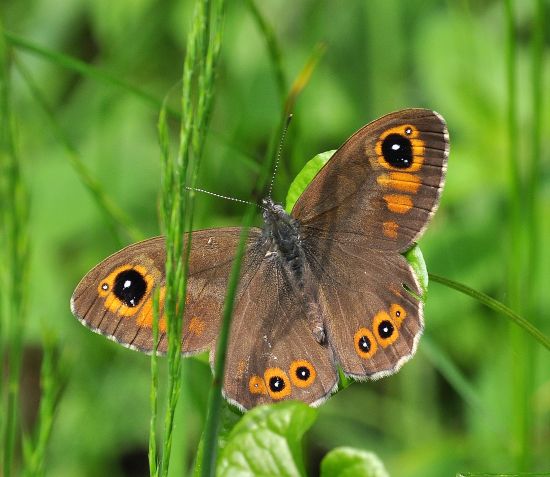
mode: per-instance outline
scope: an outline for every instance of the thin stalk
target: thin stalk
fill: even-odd
[[[540,214],[539,205],[541,197],[541,178],[543,174],[541,164],[542,118],[542,107],[544,99],[542,86],[543,82],[543,71],[542,67],[545,25],[545,13],[543,0],[534,0],[534,7],[533,30],[531,46],[531,78],[532,88],[531,92],[532,122],[530,143],[531,149],[530,172],[528,176],[526,214],[527,212],[527,225],[529,241],[527,267],[528,271],[525,291],[529,303],[533,305],[537,297],[536,294],[541,261],[539,257],[540,251]]]
[[[159,109],[162,105],[162,101],[154,96],[129,83],[122,80],[116,76],[97,67],[92,66],[76,58],[45,48],[15,34],[4,30],[5,39],[13,46],[42,57],[53,63],[78,73],[85,77],[100,81],[122,89],[133,94]],[[180,117],[180,113],[173,108],[167,107],[167,111],[174,117]]]
[[[15,119],[11,107],[10,72],[10,54],[3,40],[3,26],[0,21],[0,157],[5,175],[2,179],[2,225],[5,248],[1,251],[3,267],[2,280],[2,317],[2,329],[10,345],[7,358],[8,370],[5,408],[3,412],[2,431],[3,444],[2,457],[4,477],[10,477],[14,468],[14,456],[16,449],[16,435],[19,417],[20,371],[22,355],[22,342],[26,312],[26,286],[28,275],[29,249],[28,222],[28,194],[22,177],[21,164],[14,138]]]
[[[41,387],[40,402],[38,416],[38,421],[33,438],[26,441],[25,452],[25,467],[23,475],[28,476],[41,476],[45,474],[46,449],[50,439],[56,410],[60,401],[62,387],[63,389],[59,357],[59,350],[57,341],[48,336],[43,339],[44,347],[44,352],[41,369],[40,378]]]
[[[202,452],[198,463],[200,475],[204,477],[210,477],[214,475],[218,448],[218,435],[221,417],[223,399],[222,394],[228,343],[234,302],[239,280],[241,264],[249,229],[257,209],[255,206],[250,205],[247,209],[243,219],[241,236],[229,278],[224,305],[221,325],[216,348],[216,357],[214,369],[214,376],[209,396],[207,416],[202,439]],[[269,149],[256,185],[254,195],[259,191],[263,191],[268,180],[275,154],[277,142],[287,122],[287,117],[285,113],[271,141]]]
[[[223,0],[218,0],[213,8],[209,0],[200,0],[196,3],[192,24],[187,43],[187,49],[182,76],[182,107],[179,149],[175,159],[171,160],[166,152],[167,146],[163,147],[163,223],[167,229],[166,238],[166,282],[165,309],[168,337],[168,405],[165,416],[165,428],[160,475],[164,476],[168,474],[172,444],[173,427],[175,412],[181,389],[181,355],[183,320],[185,303],[182,298],[186,296],[188,269],[192,235],[186,232],[192,230],[193,218],[194,193],[188,189],[194,187],[203,150],[212,104],[215,74],[221,43],[221,26],[223,19]]]
[[[218,445],[217,440],[221,417],[221,411],[223,399],[222,394],[230,327],[236,293],[238,285],[242,260],[248,235],[248,231],[256,213],[256,206],[249,205],[243,221],[243,226],[238,247],[232,267],[227,289],[222,318],[222,322],[217,342],[214,375],[209,396],[207,417],[204,430],[202,459],[200,463],[200,475],[204,477],[214,476]]]
[[[247,4],[252,15],[256,22],[266,44],[276,83],[281,102],[283,102],[286,96],[288,89],[288,81],[284,72],[281,50],[273,29],[266,20],[256,4],[255,0],[247,0]]]
[[[521,247],[520,215],[522,206],[522,192],[521,177],[518,158],[519,154],[518,141],[517,96],[517,63],[516,38],[513,0],[506,0],[507,41],[506,58],[507,92],[508,96],[507,125],[509,142],[508,149],[508,162],[510,193],[510,238],[511,242],[508,290],[512,307],[518,309],[520,304],[520,291],[518,285],[519,278],[521,274],[521,258],[522,254]]]
[[[180,132],[180,147],[175,160],[164,162],[168,169],[164,174],[173,180],[164,191],[163,199],[165,216],[163,221],[168,227],[166,239],[166,289],[165,308],[168,343],[168,404],[165,415],[163,448],[160,472],[162,476],[168,475],[172,444],[173,427],[175,411],[181,388],[181,340],[183,323],[180,317],[184,312],[185,302],[179,298],[185,296],[187,262],[183,258],[183,241],[186,219],[186,192],[182,185],[185,181],[189,164],[192,121],[194,117],[192,107],[192,86],[197,50],[197,37],[201,23],[197,19],[199,9],[197,3],[191,29],[188,39],[183,71],[182,110],[182,120]]]
[[[495,311],[504,315],[510,319],[514,324],[518,326],[530,335],[550,352],[550,339],[530,322],[497,300],[485,294],[460,283],[454,281],[429,272],[429,280],[437,282],[471,297]]]
[[[153,296],[153,321],[152,325],[153,339],[153,348],[151,358],[151,378],[150,401],[150,408],[151,414],[149,436],[149,445],[148,456],[150,472],[150,477],[158,477],[159,473],[156,439],[156,432],[158,413],[158,360],[157,356],[159,337],[159,290],[156,289]]]
[[[526,293],[525,285],[529,283],[530,270],[526,268],[529,264],[529,235],[532,231],[527,225],[528,220],[523,212],[528,209],[528,191],[519,166],[520,160],[518,119],[517,48],[518,41],[515,20],[515,1],[505,0],[505,15],[507,27],[507,45],[506,54],[508,106],[509,164],[510,208],[510,220],[509,224],[510,246],[508,278],[508,291],[511,307],[521,313],[530,311],[529,297]],[[511,438],[516,470],[521,471],[528,470],[531,458],[532,428],[532,412],[530,404],[534,376],[531,364],[529,345],[525,338],[515,327],[510,328],[511,353],[509,357],[512,379],[515,385],[511,388]]]

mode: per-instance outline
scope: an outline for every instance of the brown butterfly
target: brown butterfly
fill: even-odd
[[[448,133],[443,118],[432,110],[408,109],[386,115],[357,131],[328,161],[298,199],[290,215],[270,199],[263,200],[264,228],[251,228],[246,246],[231,328],[223,392],[228,401],[242,409],[282,399],[298,399],[317,406],[338,388],[338,367],[354,380],[374,379],[394,373],[413,356],[423,327],[421,292],[416,275],[402,254],[419,239],[437,208],[445,176],[449,147]],[[167,349],[166,325],[162,312],[165,283],[165,241],[161,236],[128,246],[100,263],[83,278],[71,298],[71,311],[85,326],[127,347],[144,352],[152,352],[152,289],[160,287],[160,352]],[[183,352],[187,355],[209,350],[213,362],[226,288],[240,233],[239,227],[193,231],[183,331]]]

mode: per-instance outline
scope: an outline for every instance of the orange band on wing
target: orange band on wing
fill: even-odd
[[[137,317],[137,322],[138,326],[152,329],[153,323],[153,297],[151,296],[142,307]],[[162,333],[166,331],[166,321],[164,317],[163,312],[165,296],[165,287],[161,287],[159,294],[159,313],[160,317],[159,322],[159,329]]]
[[[390,221],[385,221],[387,222],[383,222],[383,232],[385,236],[392,239],[396,239],[398,235],[398,225],[396,222]]]
[[[421,185],[421,181],[419,177],[413,174],[402,172],[389,172],[391,173],[381,175],[377,178],[377,182],[382,186],[403,192],[413,193],[413,194],[417,193]]]
[[[389,194],[383,196],[383,197],[387,204],[387,208],[392,212],[400,214],[404,214],[410,211],[413,206],[413,202],[410,196],[406,195],[398,194]]]

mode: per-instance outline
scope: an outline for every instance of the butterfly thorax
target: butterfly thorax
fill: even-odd
[[[276,204],[270,199],[265,199],[261,202],[265,206],[263,214],[264,224],[262,238],[266,243],[267,247],[266,258],[273,259],[278,259],[283,265],[289,269],[296,280],[296,284],[301,287],[302,283],[304,262],[304,254],[301,242],[299,227],[299,222],[288,214],[280,204]]]

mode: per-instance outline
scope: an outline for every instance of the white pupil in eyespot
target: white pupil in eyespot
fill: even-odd
[[[400,149],[400,145],[398,144],[394,144],[391,146],[392,150],[398,150]]]
[[[124,289],[129,288],[132,284],[133,283],[129,280],[126,280],[124,283],[123,287]]]
[[[107,290],[108,289],[108,285],[107,284],[103,284],[102,287],[103,290]]]

